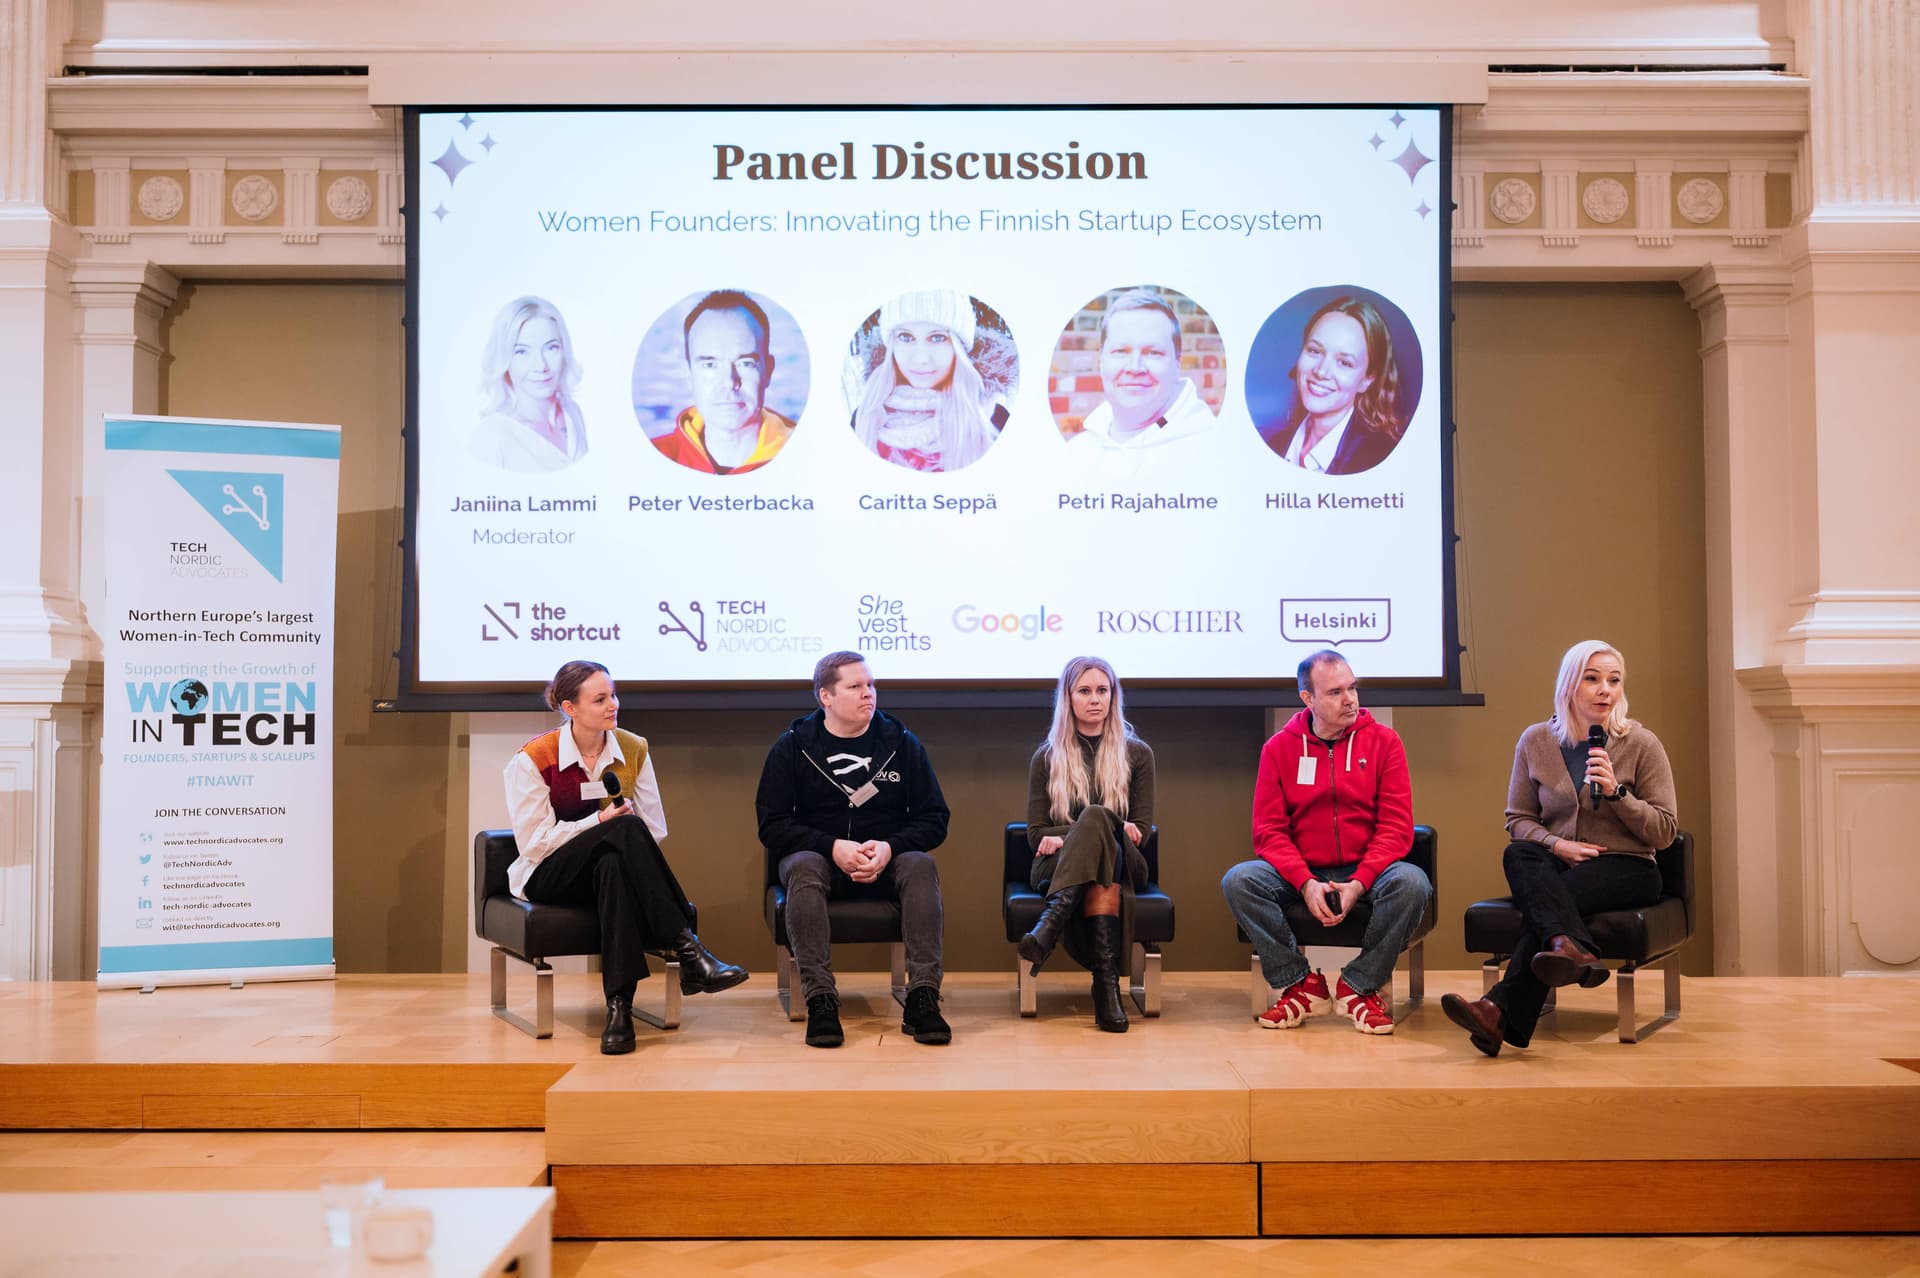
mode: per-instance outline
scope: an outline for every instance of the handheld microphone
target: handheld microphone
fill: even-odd
[[[617,806],[621,800],[621,788],[619,778],[613,767],[609,766],[604,771],[601,777],[601,781],[606,790],[606,794],[613,805]]]
[[[1587,741],[1588,750],[1605,748],[1607,739],[1606,731],[1600,724],[1590,726]],[[1590,783],[1591,802],[1594,809],[1598,810],[1602,797],[1600,782],[1596,780]]]

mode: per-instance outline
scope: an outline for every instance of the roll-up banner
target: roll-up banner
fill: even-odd
[[[333,643],[339,435],[338,426],[109,415],[104,422],[105,611],[101,623],[105,663],[98,894],[100,988],[333,977]]]

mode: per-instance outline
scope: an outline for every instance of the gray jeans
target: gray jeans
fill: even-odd
[[[1305,978],[1310,970],[1284,914],[1285,903],[1301,900],[1300,893],[1263,859],[1235,864],[1222,879],[1222,889],[1234,918],[1254,944],[1270,987],[1282,990]],[[1403,860],[1389,865],[1360,899],[1372,903],[1372,914],[1364,932],[1361,951],[1340,973],[1354,993],[1370,994],[1387,985],[1396,961],[1434,891],[1424,872]],[[1317,871],[1315,876],[1345,881],[1356,867],[1349,866]]]
[[[942,978],[943,911],[937,866],[931,854],[915,851],[897,852],[873,884],[857,884],[828,858],[816,852],[791,853],[780,861],[779,874],[786,895],[785,916],[787,934],[799,973],[802,998],[836,991],[830,956],[830,929],[827,904],[830,899],[895,899],[899,901],[909,990],[921,987],[939,988]]]

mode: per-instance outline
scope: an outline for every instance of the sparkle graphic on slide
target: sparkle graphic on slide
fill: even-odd
[[[457,121],[464,130],[470,129],[470,126],[475,122],[473,117],[469,114],[464,114]]]
[[[441,156],[431,162],[447,174],[450,183],[454,182],[464,168],[473,163],[461,153],[453,141],[449,140],[448,146]]]
[[[1397,129],[1404,123],[1404,117],[1397,111],[1389,118],[1389,122]]]
[[[443,202],[435,207],[431,212],[436,218],[443,221],[450,211],[445,208]]]
[[[1432,210],[1423,198],[1421,203],[1415,210],[1420,216],[1423,221],[1429,216]]]
[[[1382,139],[1376,131],[1369,139],[1370,146],[1377,151],[1384,143],[1384,139]]]
[[[482,139],[480,144],[488,153],[498,144],[489,134]]]
[[[1416,179],[1418,173],[1432,161],[1418,150],[1417,144],[1410,141],[1406,149],[1391,161],[1403,169],[1409,178],[1410,183]]]
[[[708,646],[705,636],[705,622],[703,608],[698,600],[690,601],[687,610],[698,619],[699,629],[697,634],[674,613],[668,601],[663,600],[658,603],[659,610],[671,619],[674,624],[670,626],[665,623],[660,624],[659,632],[663,637],[675,633],[686,634],[693,642],[698,652],[705,652]]]

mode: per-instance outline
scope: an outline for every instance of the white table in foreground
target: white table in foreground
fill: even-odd
[[[147,1278],[212,1278],[376,1276],[383,1278],[493,1278],[518,1261],[517,1278],[551,1278],[552,1188],[468,1188],[388,1191],[380,1197],[382,1206],[426,1208],[434,1217],[434,1240],[426,1256],[410,1262],[378,1262],[354,1251],[329,1247],[319,1191],[136,1193],[0,1193],[0,1278],[77,1278],[138,1273]]]

